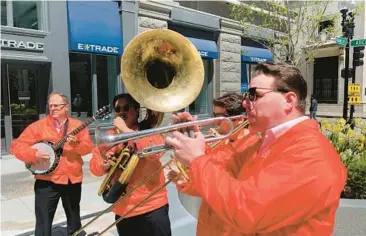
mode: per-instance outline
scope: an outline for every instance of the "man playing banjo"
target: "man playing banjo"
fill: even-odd
[[[93,146],[88,129],[82,129],[78,134],[67,136],[67,141],[63,146],[63,151],[57,168],[49,174],[35,175],[35,184],[34,188],[35,194],[35,211],[36,219],[35,236],[51,236],[52,223],[57,206],[60,198],[67,217],[67,226],[68,235],[72,234],[81,227],[80,212],[81,188],[81,184],[83,176],[82,168],[83,162],[81,156],[91,153]],[[52,153],[32,148],[35,143],[42,141],[56,142],[62,139],[66,134],[80,126],[82,122],[74,118],[68,117],[69,102],[68,98],[64,94],[53,92],[48,97],[48,103],[49,113],[46,117],[31,124],[27,127],[17,139],[13,140],[11,147],[11,152],[17,158],[26,163],[37,164],[49,164],[52,160]]]

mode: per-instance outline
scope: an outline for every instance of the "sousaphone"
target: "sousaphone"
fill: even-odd
[[[204,80],[204,68],[202,60],[196,48],[189,40],[179,33],[166,29],[157,29],[143,32],[134,37],[128,44],[125,49],[121,61],[121,65],[122,79],[126,88],[132,97],[143,107],[147,107],[147,113],[145,119],[140,123],[141,129],[155,127],[161,124],[164,112],[173,112],[184,108],[190,105],[198,96],[202,88]],[[98,193],[107,203],[114,203],[123,194],[133,172],[138,164],[139,158],[137,155],[133,155],[131,148],[129,147],[124,149],[112,162],[112,167],[104,181],[100,187]],[[102,135],[97,135],[100,130],[96,129],[96,138],[99,145],[104,145],[105,151],[111,147],[105,148],[105,144],[98,140]],[[117,171],[122,172],[119,176],[115,176]],[[110,183],[117,179],[119,179],[112,184]]]

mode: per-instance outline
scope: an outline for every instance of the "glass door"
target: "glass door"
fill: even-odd
[[[12,64],[3,64],[1,69],[6,71],[2,75],[2,110],[1,114],[2,122],[2,131],[6,131],[4,136],[2,132],[2,152],[4,148],[8,151],[12,139],[17,138],[26,127],[31,123],[39,119],[38,98],[39,97],[37,91],[39,79],[39,69],[37,66]],[[4,130],[3,127],[3,122],[4,124]]]

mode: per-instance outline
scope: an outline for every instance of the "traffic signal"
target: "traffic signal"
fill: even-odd
[[[354,47],[353,54],[353,67],[360,66],[362,66],[364,63],[363,59],[364,55],[363,49],[364,51],[365,47],[366,46],[357,46],[359,47]]]
[[[349,71],[348,78],[354,78],[355,76],[355,69],[353,68],[349,68]],[[341,72],[341,77],[344,78],[345,78],[345,69],[342,69]]]

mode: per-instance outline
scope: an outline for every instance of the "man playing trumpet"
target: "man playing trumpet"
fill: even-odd
[[[213,117],[226,117],[243,115],[245,111],[242,105],[243,96],[237,93],[227,93],[213,100]],[[197,235],[201,235],[202,229],[211,227],[214,225],[221,225],[225,223],[215,214],[211,207],[203,200],[199,210],[197,230]],[[185,178],[173,170],[168,173],[168,178],[176,184],[179,191],[188,195],[201,197],[200,195]],[[248,127],[242,127],[227,139],[220,142],[220,145],[224,145],[233,142],[246,136],[249,132]],[[231,130],[227,122],[221,122],[217,124],[216,129],[210,129],[208,132],[209,135],[225,135]],[[188,113],[179,113],[175,116],[173,116],[173,120],[180,122],[197,119]],[[244,115],[243,117],[233,120],[233,130],[244,122]],[[217,146],[211,148],[210,145],[206,145],[206,152],[213,151]],[[228,163],[230,159],[223,159],[217,161],[219,161]]]
[[[166,188],[163,188],[142,205],[138,207],[117,224],[117,230],[119,235],[125,235],[144,236],[148,235],[155,236],[171,236],[170,222],[168,214],[168,201]],[[128,94],[120,94],[113,99],[113,103],[115,111],[114,127],[121,133],[135,132],[140,130],[140,125],[138,121],[140,105]],[[133,193],[117,203],[115,207],[112,209],[115,214],[115,219],[117,220],[144,199],[152,192],[165,183],[165,177],[162,169],[161,173],[154,176],[144,184],[136,189]],[[160,154],[152,155],[139,160],[135,170],[132,175],[125,192],[128,192],[152,174],[157,169],[161,167],[160,157],[164,154]],[[108,160],[117,152],[121,151],[122,144],[108,151],[103,157],[98,148],[94,148],[92,154],[92,158],[90,162],[90,170],[94,175],[99,176],[106,174],[111,166]],[[137,151],[152,145],[163,144],[165,140],[159,135],[155,135],[144,138],[135,141],[135,143],[130,142],[129,145],[136,145]],[[115,175],[118,177],[122,173],[119,169]],[[108,133],[116,133],[116,129],[114,131]]]
[[[173,146],[175,158],[183,164],[189,167],[190,187],[210,206],[217,217],[211,224],[201,228],[197,232],[198,236],[208,235],[229,236],[244,235],[331,235],[334,228],[336,211],[339,205],[340,195],[344,188],[347,177],[347,171],[335,149],[326,137],[318,131],[318,123],[305,116],[305,109],[307,93],[307,85],[299,70],[295,67],[287,64],[275,63],[260,63],[255,68],[248,93],[242,104],[247,110],[251,133],[242,139],[227,145],[223,145],[211,152],[205,152],[206,145],[205,138],[200,132],[196,132],[194,138],[187,137],[178,132],[173,132],[172,137],[166,137],[166,143]],[[222,159],[229,160],[229,169],[225,164]],[[261,138],[254,134],[261,133]]]

